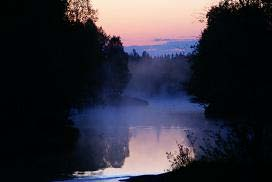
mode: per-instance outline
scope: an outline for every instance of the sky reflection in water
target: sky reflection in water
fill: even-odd
[[[166,152],[170,152],[177,151],[177,143],[190,147],[187,137],[188,131],[192,132],[200,139],[204,136],[206,131],[218,127],[214,123],[207,120],[203,114],[203,110],[199,105],[190,103],[187,95],[169,98],[166,97],[158,99],[155,98],[149,99],[149,106],[137,107],[104,107],[87,109],[74,114],[73,118],[81,131],[81,137],[77,147],[76,157],[79,162],[78,165],[78,171],[88,171],[90,172],[78,172],[74,175],[78,177],[74,181],[86,180],[93,181],[98,180],[115,181],[121,177],[133,176],[147,174],[156,174],[163,173],[170,168],[170,164],[167,159]],[[90,171],[85,169],[95,169]]]

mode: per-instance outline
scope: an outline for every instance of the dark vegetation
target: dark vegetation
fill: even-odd
[[[218,181],[222,182],[226,182],[233,181],[233,182],[240,181],[250,181],[248,182],[257,181],[264,181],[267,179],[262,175],[259,179],[255,174],[258,169],[245,165],[241,166],[229,164],[218,162],[194,162],[186,167],[179,170],[159,175],[150,175],[144,176],[134,177],[128,180],[123,181],[138,182],[167,182],[190,181],[199,181],[218,182]],[[268,170],[265,171],[268,172]]]
[[[83,0],[76,3],[72,0],[67,1],[55,0],[39,1],[35,0],[19,1],[2,1],[0,38],[1,36],[1,104],[4,108],[1,108],[1,156],[1,170],[4,176],[9,176],[9,181],[15,181],[17,177],[22,181],[31,181],[36,178],[40,181],[47,180],[55,175],[65,171],[65,161],[69,156],[79,133],[73,126],[72,122],[68,120],[69,108],[78,107],[84,104],[103,104],[105,98],[119,96],[130,78],[127,64],[128,56],[124,51],[119,37],[110,37],[100,28],[95,25],[96,12],[90,5],[86,6],[87,0]]]
[[[203,32],[192,58],[192,68],[193,74],[189,88],[190,92],[199,101],[205,104],[207,114],[221,116],[225,116],[258,118],[265,115],[269,112],[269,101],[271,90],[271,74],[270,70],[272,31],[271,8],[271,1],[253,0],[241,0],[239,1],[227,0],[222,2],[217,6],[212,7],[207,14],[207,27]]]
[[[211,8],[207,15],[207,28],[203,31],[202,36],[196,49],[192,57],[192,77],[189,86],[190,93],[195,96],[196,100],[203,103],[206,107],[206,112],[207,116],[218,117],[226,117],[235,120],[242,120],[253,128],[254,132],[253,146],[255,162],[260,163],[271,161],[271,153],[266,146],[270,146],[272,140],[270,135],[271,129],[270,117],[271,81],[271,74],[270,69],[272,33],[272,2],[261,0],[242,0],[238,1],[232,0],[224,0],[219,5]]]

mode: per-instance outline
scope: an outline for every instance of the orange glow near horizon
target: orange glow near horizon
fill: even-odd
[[[97,23],[100,26],[110,35],[117,35],[121,37],[125,45],[140,45],[157,44],[154,40],[159,38],[164,39],[189,39],[199,37],[200,34],[206,23],[200,23],[199,19],[203,18],[206,12],[210,6],[220,1],[218,0],[145,0],[137,0],[133,1],[129,0],[92,0],[95,9],[98,9],[98,15],[99,19]]]

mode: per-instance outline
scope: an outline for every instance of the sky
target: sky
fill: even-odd
[[[196,39],[200,36],[201,32],[205,26],[205,23],[200,23],[198,20],[204,17],[205,13],[211,5],[215,4],[220,0],[92,0],[94,8],[98,10],[98,15],[99,19],[97,23],[98,26],[102,26],[105,31],[110,35],[117,35],[121,37],[125,46],[138,46],[155,45],[178,40]]]

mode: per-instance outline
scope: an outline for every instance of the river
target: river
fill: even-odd
[[[100,181],[112,182],[132,176],[163,173],[170,169],[170,165],[165,152],[173,152],[178,150],[177,143],[191,148],[187,135],[191,132],[199,141],[206,136],[208,131],[220,130],[219,122],[212,121],[205,118],[203,109],[199,104],[191,103],[189,97],[185,94],[181,94],[173,97],[162,96],[149,98],[145,98],[150,104],[146,106],[102,106],[94,108],[87,108],[83,110],[73,112],[72,118],[80,130],[81,135],[75,150],[73,159],[78,162],[73,163],[76,169],[73,175],[73,179],[67,180],[67,182]]]

